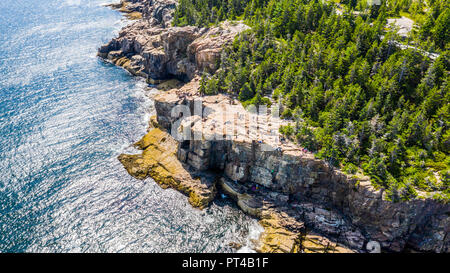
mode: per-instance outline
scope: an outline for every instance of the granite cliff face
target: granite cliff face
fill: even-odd
[[[172,16],[178,2],[174,0],[121,0],[119,3],[106,5],[118,10],[123,13],[124,13],[126,17],[132,17],[129,19],[143,19],[150,22],[148,23],[153,26],[159,25],[164,27],[169,26],[173,16]],[[135,15],[140,14],[140,16],[128,16],[133,13]]]
[[[384,191],[373,188],[367,177],[353,177],[331,167],[323,161],[315,158],[312,154],[303,152],[293,144],[285,141],[280,144],[274,144],[262,134],[252,137],[247,133],[248,125],[239,122],[239,116],[223,122],[234,125],[235,135],[232,139],[222,140],[188,140],[180,143],[178,149],[178,159],[196,171],[211,171],[222,174],[219,183],[222,189],[233,197],[244,211],[263,219],[267,210],[273,209],[319,233],[354,250],[366,250],[369,242],[374,241],[379,242],[383,250],[396,252],[408,249],[423,251],[450,252],[450,241],[448,235],[450,224],[450,206],[433,200],[418,200],[396,203],[386,200]],[[222,135],[222,130],[209,130],[211,124],[222,122],[223,106],[227,106],[227,112],[246,113],[240,104],[235,105],[225,95],[203,98],[202,108],[208,110],[208,116],[189,118],[180,125],[185,128],[188,122],[193,135],[203,134],[203,139],[216,139],[206,134]],[[189,83],[190,88],[174,90],[155,96],[158,121],[167,131],[174,130],[172,125],[176,121],[169,110],[178,105],[186,105],[192,110],[195,101],[201,98],[193,92],[197,86],[193,83]],[[257,125],[264,132],[267,125],[267,118]],[[249,187],[257,184],[261,188],[253,193]],[[267,145],[278,145],[273,149],[267,149]]]
[[[169,27],[176,1],[134,0],[125,5],[128,10],[142,12],[143,18],[124,28],[117,37],[99,49],[99,56],[106,58],[134,74],[147,78],[152,83],[166,79],[175,78],[189,82],[182,87],[158,94],[154,98],[157,115],[152,121],[153,127],[147,135],[135,145],[143,151],[141,155],[121,155],[119,159],[130,174],[139,179],[151,177],[162,186],[175,188],[189,196],[190,204],[203,209],[213,200],[218,189],[227,194],[246,212],[260,219],[265,231],[261,237],[258,252],[378,252],[378,245],[384,251],[415,251],[450,252],[450,239],[448,235],[450,227],[450,206],[431,200],[417,200],[399,203],[387,201],[383,190],[373,188],[368,178],[348,176],[287,141],[278,142],[278,132],[272,132],[270,126],[274,123],[283,121],[270,117],[254,116],[258,129],[256,135],[245,118],[246,110],[232,99],[223,95],[204,97],[198,96],[199,80],[198,74],[202,71],[214,72],[223,47],[232,41],[237,34],[248,28],[244,24],[224,22],[220,27],[208,29],[193,27]],[[171,115],[175,106],[184,106],[192,110],[201,99],[200,115],[191,110],[191,116],[182,118],[178,115]],[[215,124],[230,124],[233,129],[232,137],[223,139],[224,131]],[[174,138],[175,133],[181,130],[191,136],[200,135],[196,140]]]
[[[208,29],[190,26],[184,27],[170,27],[173,12],[176,6],[176,1],[135,1],[131,4],[127,4],[127,8],[131,7],[142,12],[144,17],[121,30],[119,36],[100,48],[98,55],[126,69],[133,74],[147,78],[152,83],[162,80],[173,78],[188,81],[195,77],[198,71],[214,72],[223,47],[232,41],[238,33],[248,28],[245,24],[224,22],[220,26]]]

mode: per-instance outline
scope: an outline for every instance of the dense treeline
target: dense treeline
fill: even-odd
[[[370,176],[374,184],[385,188],[392,200],[411,199],[423,192],[434,192],[435,197],[448,200],[450,195],[450,150],[449,33],[450,19],[448,2],[444,0],[430,0],[425,3],[411,0],[383,1],[381,5],[367,5],[366,1],[346,0],[337,5],[333,2],[298,0],[181,0],[176,12],[175,23],[179,25],[190,24],[204,26],[227,20],[242,19],[253,28],[241,34],[230,47],[225,50],[220,61],[220,69],[213,75],[203,75],[200,91],[208,95],[224,92],[237,96],[245,104],[281,103],[283,118],[292,119],[294,125],[282,128],[281,132],[311,150],[316,151],[318,156],[350,173],[357,175],[361,168],[365,174]],[[403,41],[392,31],[386,31],[386,18],[403,13],[409,16],[420,18],[417,29],[410,37],[409,41]],[[431,60],[423,50],[432,50],[440,56]],[[407,42],[412,46],[402,51],[398,45]]]

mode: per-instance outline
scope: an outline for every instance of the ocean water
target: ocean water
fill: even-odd
[[[249,242],[249,236],[255,237],[261,229],[255,220],[245,215],[226,199],[216,201],[211,207],[203,211],[192,208],[183,195],[173,190],[163,190],[150,179],[142,181],[131,178],[116,159],[119,154],[133,151],[130,145],[144,135],[152,109],[152,102],[148,97],[149,90],[144,82],[131,76],[123,70],[103,62],[96,57],[97,48],[117,34],[118,30],[127,23],[119,13],[103,6],[106,1],[86,0],[1,0],[0,5],[0,252],[231,252],[229,242]],[[243,249],[250,250],[248,245]]]

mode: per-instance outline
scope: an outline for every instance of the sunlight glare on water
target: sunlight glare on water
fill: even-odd
[[[191,208],[186,197],[173,190],[163,190],[150,179],[142,181],[131,178],[117,159],[118,154],[132,150],[129,146],[145,134],[152,106],[143,81],[132,77],[121,69],[103,62],[96,57],[97,48],[117,34],[119,29],[127,23],[120,14],[102,6],[106,1],[84,0],[52,1],[47,0],[2,0],[0,6],[0,252],[232,252],[229,242],[246,241],[249,235],[261,229],[255,220],[245,215],[227,200],[219,200],[203,211]]]

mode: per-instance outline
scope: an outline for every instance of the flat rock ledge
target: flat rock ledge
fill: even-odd
[[[145,179],[149,177],[153,178],[162,188],[173,188],[189,196],[189,202],[192,206],[203,209],[214,199],[216,192],[215,184],[213,176],[197,175],[193,172],[188,171],[189,167],[181,163],[177,158],[177,149],[178,143],[174,140],[170,134],[158,128],[154,128],[136,144],[134,145],[144,151],[139,155],[129,155],[123,154],[119,156],[119,160],[124,166],[130,175],[138,179]]]

